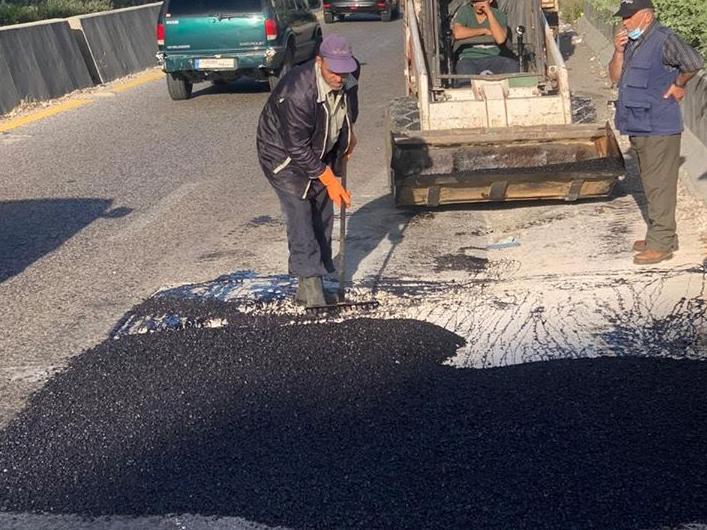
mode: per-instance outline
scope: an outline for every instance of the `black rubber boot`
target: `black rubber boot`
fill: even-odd
[[[306,306],[307,307],[312,307],[323,306],[327,304],[324,294],[322,278],[318,276],[313,277],[298,277],[298,286],[295,298],[297,302]]]
[[[306,300],[304,295],[304,291],[303,287],[304,277],[298,276],[297,279],[297,288],[295,296],[295,302],[302,305],[306,305]]]

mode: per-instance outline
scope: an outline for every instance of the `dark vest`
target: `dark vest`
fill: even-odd
[[[670,30],[656,23],[633,53],[629,52],[625,59],[624,67],[620,82],[615,124],[621,134],[632,136],[667,136],[681,133],[683,129],[683,122],[679,103],[672,97],[664,100],[663,95],[675,81],[679,72],[677,68],[669,67],[663,63],[663,50],[665,41],[670,34]]]

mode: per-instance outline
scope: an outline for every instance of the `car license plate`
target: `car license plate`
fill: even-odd
[[[198,70],[225,69],[231,70],[236,69],[236,60],[233,58],[204,58],[200,59],[196,59],[195,64],[195,68]]]

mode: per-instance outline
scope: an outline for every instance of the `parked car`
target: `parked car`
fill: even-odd
[[[399,0],[325,0],[323,4],[324,19],[325,23],[332,23],[336,20],[342,20],[346,15],[362,13],[380,15],[382,21],[389,21],[399,14]]]
[[[157,23],[158,59],[166,75],[168,92],[172,99],[181,100],[190,98],[194,83],[208,80],[215,83],[228,82],[242,76],[269,82],[271,89],[295,64],[306,61],[315,56],[322,38],[322,30],[312,9],[319,7],[319,0],[166,0],[161,9]]]

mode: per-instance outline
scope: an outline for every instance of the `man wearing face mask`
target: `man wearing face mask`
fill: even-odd
[[[614,41],[615,50],[608,68],[611,81],[618,84],[619,94],[616,110],[616,127],[623,134],[628,135],[637,160],[641,179],[648,205],[648,225],[645,239],[633,242],[634,264],[655,264],[671,258],[678,245],[675,217],[681,136],[683,123],[679,102],[686,96],[687,82],[703,67],[704,61],[700,54],[671,31],[657,21],[651,0],[622,0],[619,11],[614,15],[623,19]]]
[[[321,43],[318,56],[314,60],[295,67],[281,80],[271,94],[260,116],[257,133],[257,148],[260,165],[279,198],[286,222],[289,254],[288,270],[290,274],[298,278],[296,301],[308,307],[324,306],[327,302],[323,292],[322,276],[335,271],[332,259],[331,239],[334,214],[333,205],[350,204],[350,195],[337,178],[343,164],[351,155],[356,143],[353,127],[358,115],[358,79],[360,68],[346,39],[342,35],[328,34]]]

